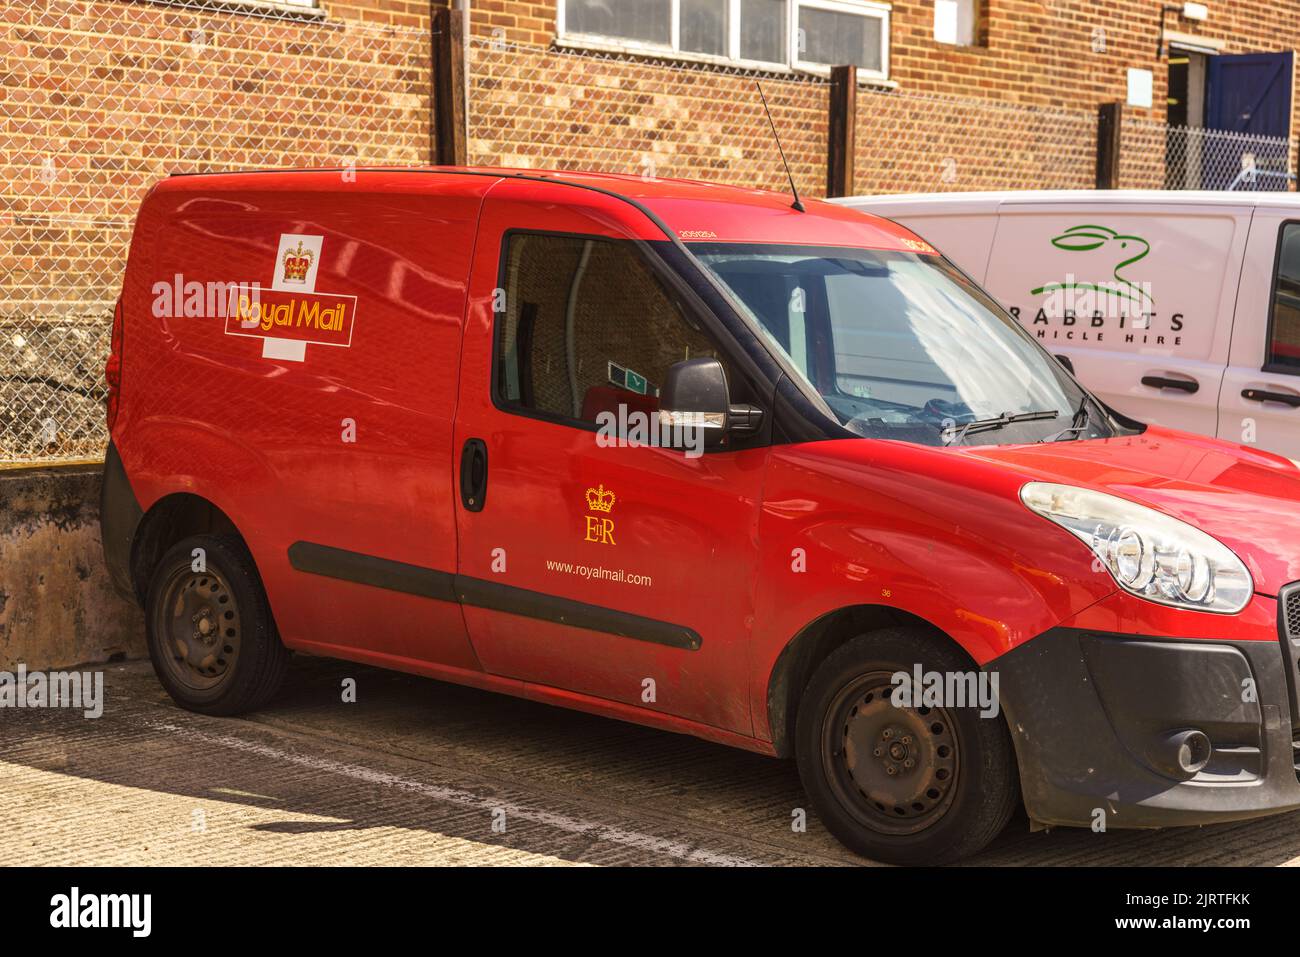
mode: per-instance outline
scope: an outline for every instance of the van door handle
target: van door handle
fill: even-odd
[[[1196,393],[1199,389],[1199,383],[1194,380],[1180,379],[1162,376],[1149,375],[1142,377],[1141,383],[1152,388],[1180,390],[1190,394]]]
[[[488,472],[487,448],[483,440],[476,438],[470,438],[463,444],[460,468],[460,488],[462,504],[466,510],[473,512],[481,511],[485,503]]]
[[[1242,391],[1241,395],[1245,399],[1258,402],[1274,402],[1286,404],[1294,408],[1300,408],[1300,395],[1247,388]]]

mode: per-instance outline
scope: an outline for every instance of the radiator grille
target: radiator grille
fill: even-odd
[[[1279,636],[1285,670],[1293,736],[1293,762],[1296,768],[1297,780],[1300,780],[1300,581],[1282,588],[1279,595]]]

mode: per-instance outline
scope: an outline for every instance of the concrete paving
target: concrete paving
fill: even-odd
[[[869,865],[841,848],[810,814],[806,833],[791,830],[792,811],[805,805],[794,765],[679,736],[415,677],[298,656],[277,704],[247,719],[211,719],[176,709],[156,682],[147,661],[107,666],[105,714],[89,721],[78,710],[0,710],[0,864],[336,865]],[[974,863],[996,865],[1293,864],[1300,860],[1300,813],[1240,824],[1156,832],[1058,830],[1031,834],[1022,816]],[[357,681],[357,703],[342,703],[343,679]]]

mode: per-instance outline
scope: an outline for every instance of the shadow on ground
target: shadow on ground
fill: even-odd
[[[82,863],[262,863],[290,854],[282,863],[517,863],[676,864],[681,863],[860,864],[809,815],[806,834],[791,830],[792,815],[806,804],[793,764],[680,736],[490,693],[350,664],[298,656],[278,702],[248,719],[213,719],[175,709],[143,662],[112,669],[107,676],[109,699],[104,718],[92,721],[68,711],[0,711],[0,825],[9,833],[62,835],[109,815],[123,838],[104,835],[100,852],[73,859]],[[1152,832],[1060,830],[1031,834],[1022,813],[989,849],[968,863],[992,865],[1276,865],[1300,858],[1300,817],[1294,814],[1246,823]],[[218,840],[191,827],[196,808],[222,825]],[[341,701],[344,678],[357,680],[357,703]],[[494,817],[504,808],[505,833],[493,829]]]

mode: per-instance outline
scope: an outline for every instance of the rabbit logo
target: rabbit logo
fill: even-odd
[[[1071,227],[1050,241],[1059,249],[1076,252],[1084,252],[1101,249],[1118,261],[1113,268],[1114,281],[1095,283],[1079,282],[1071,280],[1066,283],[1048,283],[1030,291],[1033,296],[1063,292],[1089,292],[1101,295],[1117,297],[1134,303],[1144,311],[1154,304],[1154,298],[1146,287],[1123,275],[1121,271],[1145,258],[1150,253],[1150,244],[1139,236],[1122,234],[1106,226],[1086,224]]]

